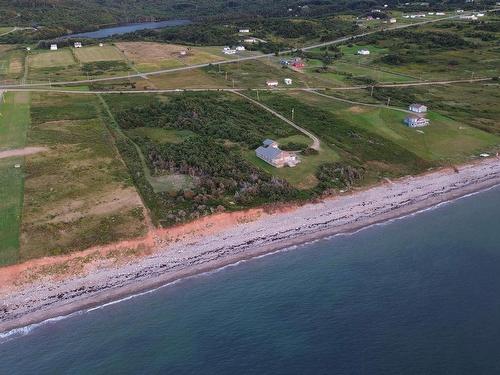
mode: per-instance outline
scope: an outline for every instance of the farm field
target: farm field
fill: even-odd
[[[14,263],[18,261],[19,257],[19,238],[23,196],[24,170],[24,157],[8,157],[0,160],[0,266]],[[5,101],[0,103],[0,151],[5,150],[24,147],[26,140],[26,135],[29,125],[29,94],[25,93],[9,93],[5,95]],[[19,164],[19,168],[14,167]]]
[[[24,52],[18,49],[10,48],[1,48],[4,47],[9,47],[0,45],[0,80],[4,80],[8,82],[12,80],[17,80],[21,78],[23,74],[24,70],[24,62],[25,56]]]
[[[323,85],[319,80],[306,74],[286,68],[282,68],[279,64],[279,59],[272,58],[263,60],[249,61],[239,63],[204,68],[203,70],[211,77],[218,80],[222,84],[231,88],[234,80],[234,87],[241,88],[267,88],[266,80],[278,80],[278,87],[285,87],[284,78],[291,78],[293,82],[292,87],[305,87]]]
[[[221,60],[220,56],[216,55],[197,47],[191,47],[179,45],[150,42],[120,42],[115,45],[130,61],[134,63],[136,69],[142,72],[146,72],[151,71],[212,62]],[[180,51],[185,51],[186,55],[182,56]]]
[[[110,61],[123,60],[124,56],[113,46],[107,45],[102,47],[96,46],[92,46],[80,48],[74,48],[73,51],[77,59],[82,63],[87,63],[99,61]]]
[[[128,173],[115,148],[112,139],[101,118],[99,102],[95,96],[75,96],[60,94],[40,93],[33,94],[31,110],[32,125],[28,135],[28,145],[48,147],[49,151],[26,157],[25,167],[24,200],[21,231],[20,260],[24,260],[49,255],[68,253],[98,245],[143,235],[146,231],[145,212]]]
[[[29,64],[30,68],[34,69],[38,69],[58,67],[65,67],[70,65],[77,64],[70,50],[65,48],[64,50],[52,51],[35,53],[29,56]]]

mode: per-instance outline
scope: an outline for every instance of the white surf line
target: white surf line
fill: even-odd
[[[0,332],[0,345],[16,338],[28,335],[36,329],[50,323],[55,323],[59,321],[79,315],[99,310],[139,297],[153,293],[160,290],[194,278],[205,277],[222,271],[226,269],[236,267],[245,263],[282,253],[301,249],[312,244],[323,241],[327,241],[337,237],[351,236],[372,228],[387,225],[402,220],[419,215],[428,211],[432,211],[460,200],[486,192],[500,187],[500,183],[495,185],[440,202],[434,205],[406,214],[364,226],[356,230],[341,232],[331,235],[318,238],[298,244],[283,247],[274,251],[256,255],[249,258],[237,260],[236,261],[211,270],[179,278],[148,290],[137,293],[89,308],[76,311],[66,315],[62,315],[46,319],[40,322],[17,328],[4,332]]]

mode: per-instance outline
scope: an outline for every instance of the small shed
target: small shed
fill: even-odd
[[[360,49],[362,50],[358,50],[357,53],[359,55],[369,55],[370,53],[370,51],[366,49]]]
[[[53,51],[59,50],[58,49],[58,48],[57,44],[51,44],[50,46],[50,50]]]
[[[278,86],[278,81],[276,80],[267,80],[266,83],[267,86],[270,87],[274,87]]]
[[[286,78],[285,77],[284,82],[286,85],[291,85],[292,83],[293,82],[291,78]]]
[[[82,48],[82,43],[80,42],[74,42],[74,48]]]

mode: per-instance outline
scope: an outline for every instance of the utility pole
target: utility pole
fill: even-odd
[[[372,84],[371,89],[371,95],[370,93],[371,97],[373,97],[373,93],[374,87]]]
[[[291,118],[293,122],[294,120],[294,108],[292,108],[291,111]]]
[[[390,102],[391,98],[389,97],[387,101],[387,106],[391,105],[390,104]]]

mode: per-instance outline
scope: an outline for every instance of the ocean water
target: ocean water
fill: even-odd
[[[368,228],[352,235],[338,236],[238,264],[220,271],[191,278],[129,300],[42,325],[22,337],[12,337],[0,345],[0,374],[392,374],[500,374],[500,189],[496,188],[402,219]]]

